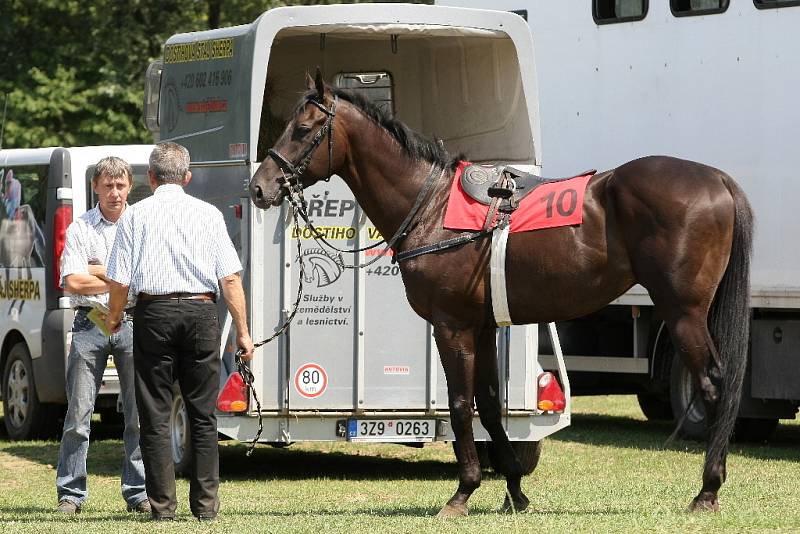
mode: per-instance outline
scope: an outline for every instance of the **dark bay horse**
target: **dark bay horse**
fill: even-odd
[[[508,240],[506,271],[509,313],[515,325],[568,320],[600,309],[638,283],[646,288],[668,329],[677,353],[692,374],[696,391],[706,407],[709,435],[700,493],[691,501],[690,510],[718,510],[718,491],[725,479],[728,444],[737,414],[747,354],[749,330],[749,272],[753,224],[751,207],[734,179],[713,167],[669,157],[645,157],[592,177],[584,199],[584,217],[582,225],[511,234]],[[455,164],[440,144],[415,133],[357,95],[326,86],[318,72],[278,141],[249,183],[252,200],[261,209],[279,205],[291,188],[306,187],[335,173],[345,180],[363,209],[384,237],[393,236],[412,208],[432,168],[442,169],[403,239],[394,245],[398,253],[452,238],[456,233],[442,227]],[[506,477],[508,493],[504,507],[522,511],[530,502],[521,490],[521,468],[502,425],[495,340],[496,325],[492,311],[488,262],[491,239],[483,238],[462,246],[401,261],[400,266],[408,300],[415,312],[432,324],[447,381],[451,422],[455,437],[460,481],[456,492],[440,512],[440,516],[467,515],[467,500],[482,480],[472,431],[474,403],[498,453],[496,469]]]

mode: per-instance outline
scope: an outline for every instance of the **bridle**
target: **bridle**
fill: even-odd
[[[328,134],[328,171],[324,180],[329,181],[332,174],[333,142],[334,121],[338,96],[334,96],[330,109],[326,108],[323,103],[311,97],[305,102],[313,105],[327,115],[326,121],[313,137],[311,141],[298,158],[298,162],[294,164],[273,148],[269,149],[267,154],[278,166],[283,172],[286,185],[292,186],[291,182],[301,190],[304,188],[301,181],[301,177],[305,172],[312,158],[315,151],[322,141],[326,134]]]
[[[303,193],[305,187],[301,177],[305,173],[314,153],[321,143],[323,138],[328,134],[328,171],[324,180],[329,181],[332,175],[333,143],[333,131],[338,95],[334,95],[332,104],[329,109],[320,101],[312,97],[306,100],[306,104],[312,104],[327,115],[325,122],[315,134],[294,163],[273,148],[269,149],[267,154],[282,171],[282,180],[281,187],[287,191],[287,196],[295,214],[299,214],[311,232],[313,237],[321,246],[325,246],[340,253],[354,254],[371,249],[386,243],[385,239],[359,249],[342,249],[330,243],[320,231],[316,229],[309,217],[306,203]],[[385,249],[370,261],[359,265],[345,264],[340,257],[332,259],[345,269],[353,269],[367,266],[377,261],[389,252],[405,236],[409,225],[427,196],[437,176],[436,167],[432,166],[430,174],[413,208],[397,232],[388,243]]]

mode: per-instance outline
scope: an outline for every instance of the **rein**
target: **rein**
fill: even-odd
[[[338,263],[345,269],[354,269],[366,267],[374,263],[383,257],[408,235],[411,224],[430,193],[434,184],[440,180],[444,173],[444,168],[437,172],[437,166],[433,164],[423,186],[417,196],[415,202],[396,232],[388,242],[384,239],[378,242],[363,248],[348,250],[340,249],[327,241],[322,233],[313,225],[307,213],[305,200],[301,190],[295,190],[284,175],[284,184],[289,190],[292,196],[298,196],[300,207],[297,211],[306,223],[306,227],[310,228],[315,240],[321,247],[323,243],[330,248],[339,252],[356,253],[373,248],[386,242],[386,247],[373,259],[362,264],[345,264],[339,259]]]
[[[252,394],[256,405],[259,429],[256,435],[250,444],[246,456],[251,456],[256,445],[263,431],[263,418],[261,412],[261,406],[254,385],[254,376],[248,365],[241,357],[245,351],[238,348],[234,356],[237,369],[244,382],[248,387]],[[305,274],[305,266],[299,237],[297,241],[297,249],[298,261],[300,266],[298,288],[297,295],[290,314],[281,326],[269,337],[257,343],[254,343],[254,350],[270,342],[284,333],[290,325],[297,312],[302,297],[303,289],[303,282]],[[295,230],[299,236],[299,225],[296,213],[296,206],[292,202],[293,212],[293,222]]]

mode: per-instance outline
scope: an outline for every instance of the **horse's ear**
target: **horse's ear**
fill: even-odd
[[[324,102],[325,88],[321,70],[319,66],[317,66],[316,71],[315,79],[314,81],[318,95],[318,102]]]
[[[305,74],[306,80],[306,84],[307,88],[309,91],[315,89],[315,84],[314,80],[306,70],[306,76]]]

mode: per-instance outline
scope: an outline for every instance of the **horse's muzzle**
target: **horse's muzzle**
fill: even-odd
[[[265,210],[272,206],[279,206],[287,193],[282,188],[278,189],[272,197],[267,196],[261,186],[251,182],[249,189],[251,198],[256,207]]]

